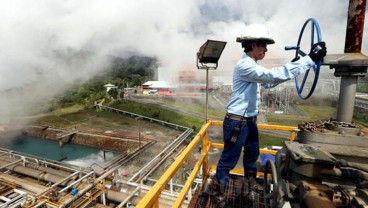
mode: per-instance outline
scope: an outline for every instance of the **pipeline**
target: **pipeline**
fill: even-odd
[[[157,141],[151,141],[149,142],[143,146],[140,147],[135,150],[134,150],[132,154],[125,154],[121,156],[116,158],[113,162],[111,161],[108,162],[104,167],[104,169],[107,169],[118,166],[117,165],[117,164],[122,165],[126,162],[133,158],[144,150],[153,145]]]
[[[0,179],[3,179],[7,182],[15,183],[18,186],[16,187],[20,187],[23,189],[36,194],[37,193],[39,193],[48,188],[48,187],[35,183],[13,176],[6,173],[2,173],[0,177]]]
[[[62,177],[67,177],[71,174],[62,170],[58,170],[51,168],[46,167],[35,163],[28,162],[28,163],[26,162],[25,166],[31,168],[35,170],[38,170],[44,172],[48,172],[48,173],[56,175]],[[7,163],[11,163],[15,161],[17,161],[13,158],[5,157],[0,157],[0,162],[3,161]],[[75,172],[74,170],[73,172]]]
[[[175,144],[171,145],[173,146],[171,151],[167,153],[164,157],[160,159],[155,166],[150,169],[150,171],[145,175],[147,176],[151,175],[160,165],[161,167],[161,165],[173,152],[174,151],[182,144],[187,137],[191,134],[193,130],[191,129],[187,129],[184,133],[179,136],[180,137],[183,139],[178,140]],[[143,177],[143,176],[136,180],[139,181],[143,178]]]
[[[49,191],[62,183],[63,183],[68,180],[69,180],[74,177],[81,172],[76,172],[74,173],[69,176],[65,178],[61,181],[59,181],[59,182],[52,185],[52,186],[45,190],[39,193],[38,193],[36,197],[38,197]]]
[[[129,201],[127,200],[126,202],[124,201],[128,196],[129,198],[128,194],[127,194],[120,192],[110,190],[106,190],[107,194],[106,195],[107,199],[115,202],[125,202],[125,205],[128,201],[129,202],[133,204],[138,204],[138,203],[142,198],[142,196],[135,196],[133,195]],[[177,196],[163,195],[162,195],[159,197],[163,200],[160,200],[160,204],[163,205],[167,205],[167,207],[171,207],[174,201],[176,200]],[[121,203],[117,206],[121,206],[119,205],[123,203]],[[149,189],[145,190],[148,191]],[[139,188],[139,186],[136,187]]]
[[[346,32],[345,45],[344,52],[347,53],[359,53],[361,52],[362,42],[364,27],[364,22],[366,6],[366,0],[350,0],[349,3],[348,13],[347,24]]]
[[[362,171],[366,173],[368,173],[368,168],[365,167],[361,165],[355,163],[349,162],[347,162],[347,167],[349,167]]]
[[[94,173],[94,171],[91,171],[91,172],[85,175],[72,183],[71,183],[67,186],[58,192],[60,193],[64,192],[66,190],[79,182],[88,177]]]
[[[107,189],[109,190],[106,190],[106,198],[109,200],[116,202],[120,202],[124,201],[124,198],[125,200],[127,196],[128,198],[128,194],[116,191],[111,190]]]
[[[139,185],[138,187],[135,187],[137,188],[133,190],[124,200],[125,201],[123,201],[115,208],[121,208],[127,203],[132,199],[130,198],[134,198],[133,197],[140,189]]]
[[[49,161],[43,158],[38,158],[34,156],[30,156],[23,153],[19,153],[14,151],[2,148],[0,148],[0,152],[2,152],[2,154],[0,154],[0,156],[3,156],[8,155],[7,159],[8,158],[15,158],[13,157],[21,158],[25,158],[28,160],[34,160],[35,162],[35,163],[44,165],[46,168],[49,164],[49,166],[57,168],[64,171],[72,171],[70,172],[80,171],[81,169],[81,167],[70,164],[66,164],[62,163],[62,164],[56,161],[52,161],[52,160]]]
[[[113,167],[106,172],[100,176],[99,177],[97,180],[103,180],[108,176],[118,169],[119,168],[126,162],[133,158],[144,150],[150,146],[151,145],[146,145],[142,147],[141,147],[137,150],[133,152],[133,154],[127,156],[122,158],[118,161],[116,163]],[[152,142],[151,146],[153,144]]]
[[[12,165],[6,168],[8,169],[15,172],[20,174],[25,175],[41,180],[48,182],[56,183],[64,179],[66,177],[62,177],[55,175],[49,174],[49,173],[37,170],[19,165]],[[74,180],[69,180],[71,181],[67,181],[62,184],[60,184],[64,186],[73,181]],[[0,165],[2,166],[8,164],[1,161],[0,160]]]
[[[67,198],[64,202],[63,200],[62,207],[66,207],[71,203],[75,200],[74,199],[78,198],[83,195],[88,191],[96,185],[91,183],[89,184],[87,184],[85,188],[81,190],[80,190],[72,197]]]
[[[341,80],[339,98],[339,103],[337,107],[337,113],[336,120],[339,122],[344,122],[351,123],[353,119],[354,107],[353,109],[354,104],[356,91],[356,87],[358,80],[359,73],[366,72],[367,69],[364,67],[341,68],[337,67],[335,71],[335,76],[341,76]],[[361,51],[363,34],[364,26],[364,22],[366,6],[366,0],[350,0],[349,3],[345,42],[344,53],[360,53]],[[344,72],[348,70],[348,73]]]
[[[155,164],[162,162],[162,158],[161,157],[168,154],[167,151],[171,149],[170,153],[172,153],[173,149],[173,146],[176,146],[177,144],[181,144],[186,138],[194,130],[190,129],[188,129],[184,132],[171,143],[155,157],[140,170],[127,181],[129,182],[133,182],[133,181],[137,176],[141,176],[139,178],[134,181],[138,181],[142,179],[144,177],[139,175],[143,172],[151,166],[151,164]],[[158,163],[157,161],[158,159]],[[150,169],[151,171],[151,168]]]

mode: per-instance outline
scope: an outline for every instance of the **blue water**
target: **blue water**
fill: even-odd
[[[44,139],[33,137],[18,137],[11,142],[5,145],[5,148],[28,154],[44,158],[55,160],[61,160],[65,162],[85,167],[87,167],[94,163],[101,165],[105,162],[102,149],[80,145],[74,144],[66,144],[61,148],[58,141]],[[106,152],[106,162],[119,154],[115,152]]]

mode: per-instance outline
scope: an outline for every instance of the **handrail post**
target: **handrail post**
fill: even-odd
[[[205,154],[209,151],[210,145],[208,139],[208,129],[207,129],[202,138],[202,150],[201,154]],[[208,162],[208,157],[206,156],[203,161],[202,168],[202,181],[204,184],[206,177],[207,179]],[[210,123],[212,121],[207,120],[207,122],[209,122]]]
[[[157,199],[153,205],[152,208],[159,208],[159,198],[157,198]]]
[[[294,141],[295,139],[296,134],[297,130],[291,130],[290,133],[290,141]]]

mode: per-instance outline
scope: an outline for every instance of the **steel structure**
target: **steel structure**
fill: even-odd
[[[356,162],[367,163],[368,155],[364,153],[368,151],[367,139],[361,131],[361,127],[353,122],[354,106],[364,107],[366,102],[360,98],[356,99],[356,88],[359,76],[366,76],[368,65],[368,57],[361,53],[362,37],[364,25],[364,20],[366,4],[366,0],[350,0],[349,4],[349,8],[347,21],[345,47],[344,54],[328,54],[325,58],[323,64],[335,70],[334,76],[341,77],[340,91],[339,95],[337,113],[336,119],[330,119],[320,122],[309,122],[298,125],[301,130],[299,137],[300,142],[310,144],[316,144],[338,157],[343,157],[344,159],[358,161]],[[357,145],[358,143],[363,145]],[[349,146],[349,148],[344,147]]]
[[[160,195],[176,172],[190,155],[196,147],[202,141],[202,153],[200,158],[195,165],[192,170],[192,171],[174,203],[170,206],[175,207],[180,207],[186,198],[189,190],[191,189],[191,186],[201,169],[202,171],[202,185],[206,181],[211,171],[216,169],[216,166],[208,163],[209,151],[213,148],[223,148],[223,144],[212,142],[209,137],[209,130],[211,126],[222,126],[222,121],[211,121],[209,120],[201,129],[194,139],[192,141],[183,151],[176,159],[173,163],[163,174],[160,178],[146,195],[140,201],[136,206],[137,208],[160,207]],[[290,140],[293,141],[296,133],[298,131],[297,127],[273,125],[260,124],[257,126],[261,129],[286,131],[290,132]],[[276,154],[275,150],[260,149],[262,154]],[[234,174],[240,175],[244,174],[243,169],[235,169],[231,171]],[[258,172],[259,177],[263,175],[262,172]]]

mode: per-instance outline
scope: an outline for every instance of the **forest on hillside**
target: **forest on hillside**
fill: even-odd
[[[149,80],[157,80],[157,75],[158,61],[156,57],[140,56],[135,55],[128,58],[123,58],[111,56],[108,57],[110,65],[104,70],[84,84],[75,86],[54,100],[53,108],[63,107],[74,104],[84,104],[89,105],[93,103],[93,102],[102,98],[107,98],[105,84],[109,83],[113,84],[119,88],[133,87],[142,85],[145,82]],[[67,62],[73,62],[74,57],[83,57],[83,59],[91,59],[94,55],[89,52],[83,51],[75,51],[67,56],[59,54],[59,58]]]

